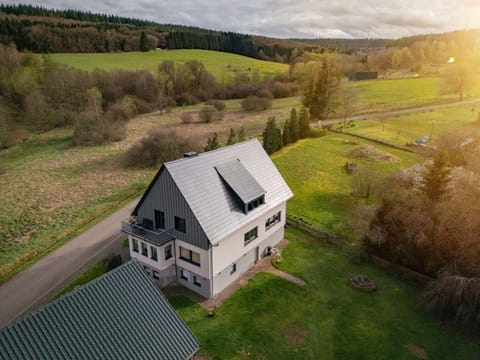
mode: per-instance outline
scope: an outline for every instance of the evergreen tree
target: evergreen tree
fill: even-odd
[[[309,118],[307,110],[303,107],[301,108],[299,115],[299,137],[300,139],[305,138],[309,136],[310,130]]]
[[[282,138],[283,140],[283,145],[286,145],[292,142],[291,138],[290,127],[289,119],[288,118],[285,122],[283,130]]]
[[[218,137],[216,132],[215,132],[212,137],[209,137],[207,143],[207,144],[204,149],[205,152],[217,149],[221,146],[220,145],[218,141]]]
[[[435,202],[445,198],[448,192],[448,185],[450,181],[450,169],[448,164],[446,155],[442,152],[434,159],[433,163],[428,166],[425,170],[421,184],[421,189],[423,193],[430,201]]]
[[[239,131],[237,135],[237,142],[242,142],[246,140],[245,131],[243,126],[242,126]]]
[[[265,150],[269,155],[281,149],[283,145],[282,144],[282,137],[281,130],[277,128],[276,121],[274,115],[268,119],[266,127],[263,132],[263,146]]]
[[[227,146],[235,144],[237,140],[237,137],[233,128],[231,128],[230,131],[229,136],[226,143]]]
[[[292,143],[296,142],[299,138],[299,125],[297,117],[297,113],[295,108],[292,108],[290,115],[289,123],[290,131],[290,139]]]
[[[140,51],[144,52],[148,51],[147,38],[146,34],[143,30],[141,33],[140,40]]]

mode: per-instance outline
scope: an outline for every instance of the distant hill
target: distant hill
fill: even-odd
[[[261,59],[287,63],[299,52],[316,49],[332,49],[342,52],[349,53],[358,50],[378,49],[388,46],[408,46],[417,41],[427,38],[439,40],[465,42],[465,36],[474,38],[480,36],[480,30],[462,31],[440,34],[414,36],[397,40],[379,39],[282,39],[229,32],[211,30],[187,26],[168,24],[159,24],[151,21],[105,14],[99,14],[75,10],[58,10],[28,5],[0,5],[0,43],[15,43],[19,50],[28,50],[40,53],[89,53],[147,51],[157,48],[168,49],[197,49],[212,50],[238,54]]]

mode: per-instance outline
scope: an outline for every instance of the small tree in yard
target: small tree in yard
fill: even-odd
[[[245,130],[243,126],[242,126],[239,131],[237,135],[237,142],[241,142],[245,141],[246,137],[245,134]]]
[[[474,78],[472,74],[471,68],[463,64],[452,64],[444,74],[443,79],[446,87],[452,92],[458,94],[459,98],[459,101],[462,101],[464,96],[465,92],[469,90],[474,83]]]
[[[202,122],[211,123],[209,122],[221,120],[223,116],[223,112],[218,111],[215,107],[210,105],[206,105],[201,109],[199,113],[199,117]]]
[[[227,146],[235,144],[237,140],[237,137],[233,128],[231,128],[230,131],[229,136],[226,143]]]
[[[287,119],[284,124],[283,132],[282,135],[283,145],[285,146],[292,142],[291,138],[290,127],[289,119]]]
[[[295,108],[292,108],[290,115],[289,123],[290,133],[290,142],[294,143],[300,138],[299,135],[299,125],[297,117],[297,113]]]
[[[441,152],[434,160],[425,170],[422,181],[421,186],[422,191],[429,200],[433,202],[438,201],[445,197],[448,192],[448,187],[450,180],[450,169],[447,162],[445,153]]]
[[[214,133],[213,136],[209,137],[207,141],[207,144],[204,149],[205,152],[217,149],[221,146],[220,145],[218,141],[218,138],[217,133]]]
[[[277,128],[276,121],[274,116],[271,116],[267,122],[266,128],[263,132],[263,146],[265,150],[269,155],[281,149],[283,145],[282,142],[282,137],[281,130]]]
[[[310,129],[309,116],[307,111],[303,106],[300,111],[298,119],[299,125],[299,138],[303,139],[304,138],[308,137],[310,133]]]

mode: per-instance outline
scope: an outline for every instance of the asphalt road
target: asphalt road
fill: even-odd
[[[14,320],[46,303],[95,262],[111,252],[118,252],[122,250],[121,241],[125,236],[120,230],[122,220],[127,218],[139,200],[138,198],[134,201],[51,253],[15,276],[0,287],[0,327],[4,327]]]
[[[438,109],[470,104],[480,103],[480,98],[466,100],[450,103],[424,106],[406,109],[390,111],[386,112],[372,113],[348,117],[346,121],[357,120],[372,119],[392,116],[397,115],[405,114]],[[312,124],[313,127],[338,123],[345,121],[342,117],[333,119],[322,120]]]

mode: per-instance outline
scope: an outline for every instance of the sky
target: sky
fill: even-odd
[[[284,38],[397,38],[416,34],[435,33],[480,27],[480,0],[296,0],[143,0],[44,0],[38,1],[32,0],[19,2],[53,8],[70,8],[144,19],[161,23],[180,24],[212,29]],[[4,4],[14,4],[20,1],[0,0]]]

